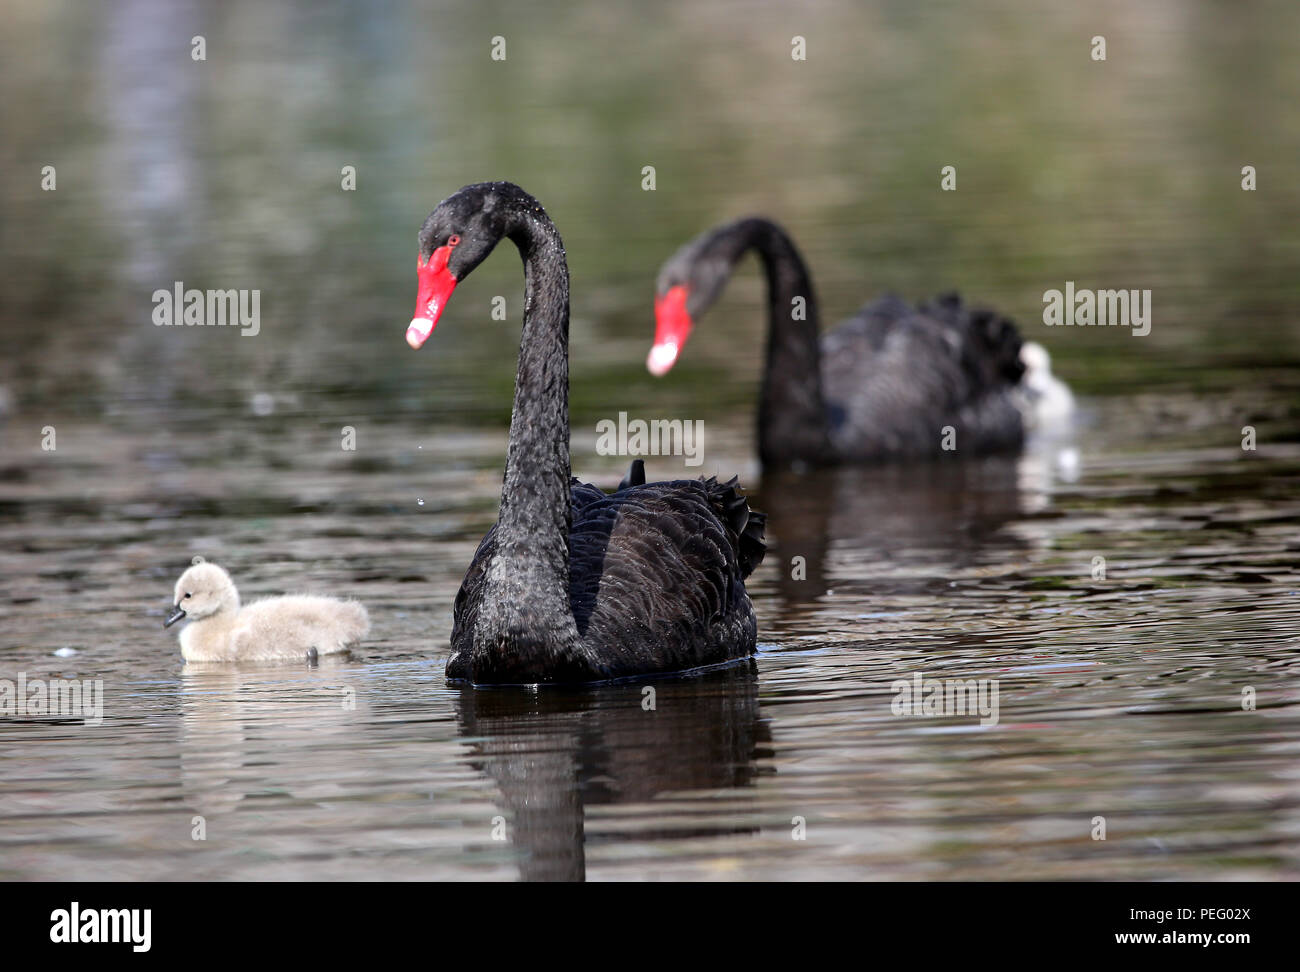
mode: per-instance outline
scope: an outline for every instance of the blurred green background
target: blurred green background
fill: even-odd
[[[458,293],[434,341],[415,355],[402,342],[415,297],[415,234],[428,210],[465,182],[515,180],[544,202],[567,242],[573,281],[573,398],[576,425],[627,406],[668,413],[752,409],[760,352],[762,284],[752,266],[738,277],[670,379],[655,383],[642,368],[652,331],[651,291],[658,264],[687,238],[721,220],[762,212],[786,224],[810,261],[827,326],[886,289],[917,299],[948,288],[1006,311],[1053,351],[1056,369],[1082,393],[1295,387],[1300,344],[1297,316],[1300,203],[1300,7],[1291,2],[895,3],[524,3],[213,2],[8,0],[0,57],[5,132],[0,149],[0,380],[9,410],[154,423],[197,412],[245,413],[252,395],[274,394],[284,410],[383,418],[426,413],[482,425],[508,416],[523,281],[513,254],[491,260]],[[1080,287],[1151,289],[1155,324],[1145,339],[1119,329],[1053,331],[1041,325],[1042,293],[1072,280]],[[155,328],[149,295],[180,280],[188,287],[261,289],[262,333],[253,339],[231,329]],[[942,166],[957,166],[958,191],[939,191]],[[491,321],[490,300],[505,295],[510,322]],[[1240,169],[1257,167],[1258,191],[1242,191]],[[57,190],[41,191],[41,166],[56,166]],[[342,166],[357,167],[357,191],[340,189]],[[642,166],[656,166],[657,190],[642,191]],[[1092,36],[1107,38],[1107,60],[1090,58]],[[807,61],[791,60],[793,36],[806,37]],[[492,37],[506,38],[506,61],[491,59]],[[191,58],[192,36],[205,37],[206,61]]]

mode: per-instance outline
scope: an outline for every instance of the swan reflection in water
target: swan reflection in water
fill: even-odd
[[[1052,493],[1061,479],[1070,480],[1070,470],[1062,470],[1060,456],[1078,456],[1072,446],[1053,439],[1030,447],[1023,455],[944,460],[903,465],[849,466],[801,471],[765,471],[753,501],[768,513],[769,563],[775,565],[779,608],[760,612],[760,623],[790,622],[809,617],[830,591],[856,597],[937,596],[948,590],[955,574],[978,569],[1013,569],[1031,553],[1033,531],[1022,528],[1029,521],[1055,518]],[[795,571],[793,557],[803,558]]]
[[[341,781],[323,778],[303,755],[329,747],[344,746],[356,732],[358,719],[352,707],[343,704],[350,673],[348,657],[331,655],[309,664],[237,664],[187,663],[182,667],[179,704],[180,783],[185,805],[195,813],[208,817],[234,812],[258,789],[278,788],[298,800],[311,801],[337,797],[346,790]],[[266,770],[285,773],[268,784]]]
[[[708,822],[653,811],[654,802],[677,792],[749,787],[760,773],[759,760],[771,757],[769,727],[760,714],[755,660],[746,658],[725,668],[700,674],[584,688],[549,687],[535,692],[519,688],[463,689],[455,705],[463,742],[471,752],[470,765],[489,776],[501,791],[500,810],[523,880],[584,880],[587,844],[600,844],[603,835],[589,832],[589,807],[646,804],[650,809],[635,820],[620,815],[616,826],[635,826],[635,841],[695,838],[753,832],[756,826],[713,819]],[[654,688],[654,709],[643,707],[646,688]]]

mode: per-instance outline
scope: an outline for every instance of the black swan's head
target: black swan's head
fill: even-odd
[[[657,279],[655,303],[656,331],[655,341],[647,360],[647,368],[653,375],[662,376],[672,368],[695,322],[719,297],[729,278],[733,267],[747,243],[747,229],[752,220],[743,220],[707,231],[684,245],[662,265]]]
[[[508,231],[513,217],[523,208],[540,207],[533,198],[512,183],[498,182],[466,186],[441,202],[428,217],[419,233],[418,288],[415,314],[407,330],[407,342],[413,348],[419,348],[431,334],[454,288],[480,264]]]

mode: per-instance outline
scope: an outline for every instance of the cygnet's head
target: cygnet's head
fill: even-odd
[[[238,595],[232,580],[224,569],[213,563],[203,562],[190,567],[182,574],[175,587],[173,608],[164,622],[164,627],[168,627],[182,619],[198,620],[230,607],[238,609],[239,603]]]
[[[1036,342],[1026,342],[1021,346],[1020,358],[1028,373],[1035,374],[1050,373],[1050,355],[1044,346]]]
[[[1035,342],[1025,342],[1021,348],[1020,357],[1025,369],[1021,384],[1028,412],[1026,417],[1030,424],[1040,430],[1066,431],[1070,426],[1075,409],[1074,397],[1067,385],[1051,373],[1049,352],[1042,345]]]

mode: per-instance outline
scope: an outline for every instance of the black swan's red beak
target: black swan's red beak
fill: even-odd
[[[431,334],[457,283],[447,265],[452,250],[452,246],[442,246],[434,250],[427,263],[417,264],[418,288],[415,314],[406,332],[407,343],[414,349],[419,349]]]
[[[674,365],[680,350],[690,333],[693,323],[686,309],[689,290],[684,284],[673,287],[664,295],[655,299],[656,330],[655,341],[647,359],[647,369],[657,377],[666,374]]]

